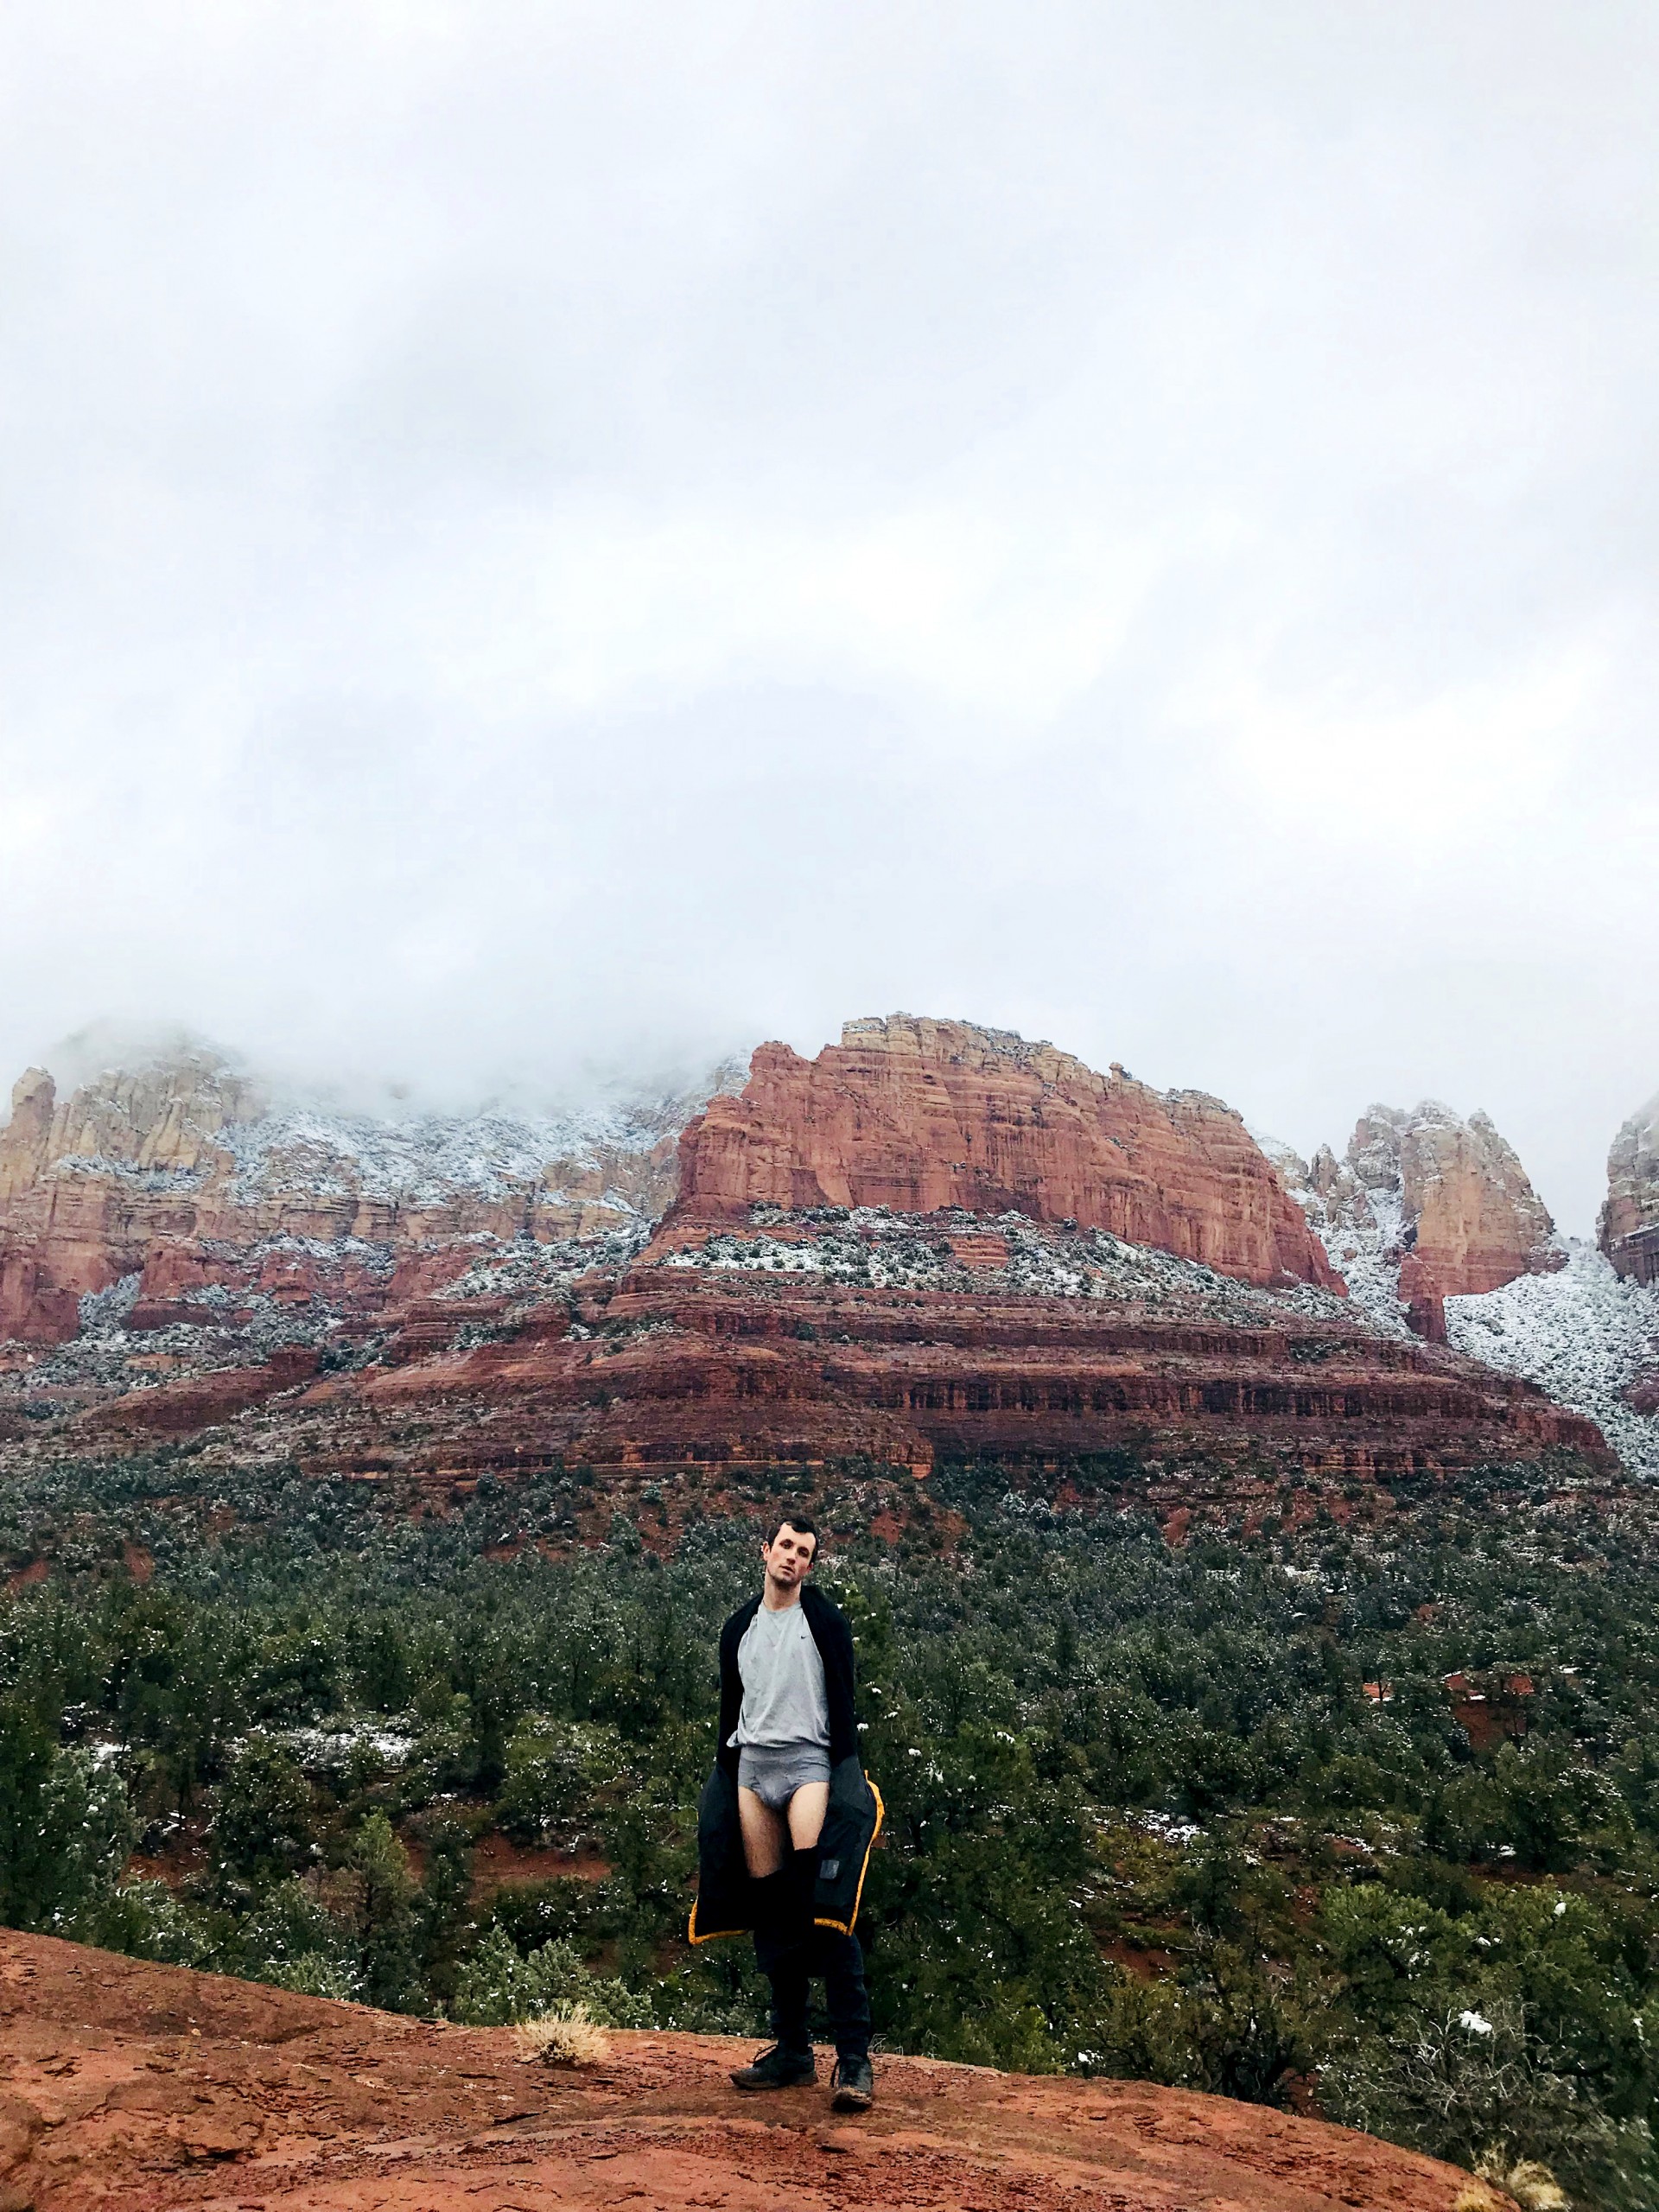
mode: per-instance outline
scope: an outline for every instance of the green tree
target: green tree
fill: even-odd
[[[446,2005],[453,2000],[461,1957],[474,1929],[471,1909],[473,1875],[473,1840],[465,1822],[449,1817],[434,1822],[427,1832],[425,1867],[416,1911],[417,1927],[416,1945],[420,1975],[428,1995]]]
[[[58,1885],[54,1839],[45,1816],[46,1789],[54,1756],[54,1740],[28,1707],[16,1698],[0,1699],[0,1918],[12,1927],[29,1928],[41,1925],[57,1901]]]
[[[375,1812],[364,1820],[353,1843],[348,1865],[354,1881],[359,1975],[365,2000],[390,2011],[420,2011],[423,1999],[419,1968],[421,1927],[416,1908],[417,1891],[406,1852],[384,1812]]]
[[[217,1792],[213,1829],[213,1852],[220,1895],[227,1897],[240,1890],[257,1890],[283,1879],[309,1863],[315,1856],[315,1817],[312,1788],[289,1754],[267,1737],[254,1734],[239,1747]]]

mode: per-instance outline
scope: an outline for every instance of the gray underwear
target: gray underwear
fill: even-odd
[[[740,1747],[739,1787],[753,1791],[772,1811],[784,1812],[797,1790],[809,1783],[829,1781],[831,1766],[827,1749],[810,1743],[777,1745],[743,1745]]]

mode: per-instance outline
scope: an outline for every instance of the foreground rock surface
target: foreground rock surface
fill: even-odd
[[[747,2100],[729,2086],[727,2070],[752,2048],[718,2038],[640,2033],[613,2036],[608,2061],[577,2072],[524,2061],[512,2032],[442,2027],[12,1933],[0,1933],[0,2204],[8,2212],[522,2212],[625,2204],[639,2212],[719,2206],[733,2212],[928,2208],[1039,2212],[1449,2212],[1482,2199],[1457,2170],[1355,2133],[1257,2107],[1142,2085],[1024,2078],[913,2059],[881,2062],[877,2111],[855,2122],[831,2116],[824,2088]]]

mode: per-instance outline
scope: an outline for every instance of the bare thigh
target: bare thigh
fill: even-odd
[[[828,1782],[806,1783],[791,1796],[786,1817],[766,1806],[754,1791],[741,1786],[738,1791],[739,1813],[747,1866],[751,1877],[763,1878],[779,1871],[787,1849],[809,1850],[818,1841],[827,1809],[829,1786]]]
[[[767,1807],[755,1792],[741,1785],[737,1796],[745,1858],[749,1875],[760,1879],[776,1872],[783,1863],[788,1834],[784,1816]]]
[[[818,1841],[827,1811],[830,1785],[827,1780],[803,1784],[792,1796],[787,1809],[788,1826],[792,1847],[800,1850],[810,1849]]]

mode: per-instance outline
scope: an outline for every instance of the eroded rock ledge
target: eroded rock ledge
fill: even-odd
[[[1032,2212],[1452,2212],[1472,2185],[1458,2170],[1356,2133],[1254,2106],[1141,2084],[1012,2076],[918,2059],[881,2061],[878,2108],[866,2120],[836,2121],[823,2088],[747,2101],[726,2078],[753,2046],[683,2034],[617,2034],[602,2065],[571,2071],[525,2062],[513,2033],[435,2024],[0,1931],[0,2205],[7,2212],[156,2212],[258,2206],[265,2212],[528,2212],[627,2203],[636,2212],[682,2212],[693,2204],[763,2212],[783,2202],[809,2212],[1017,2205]]]

